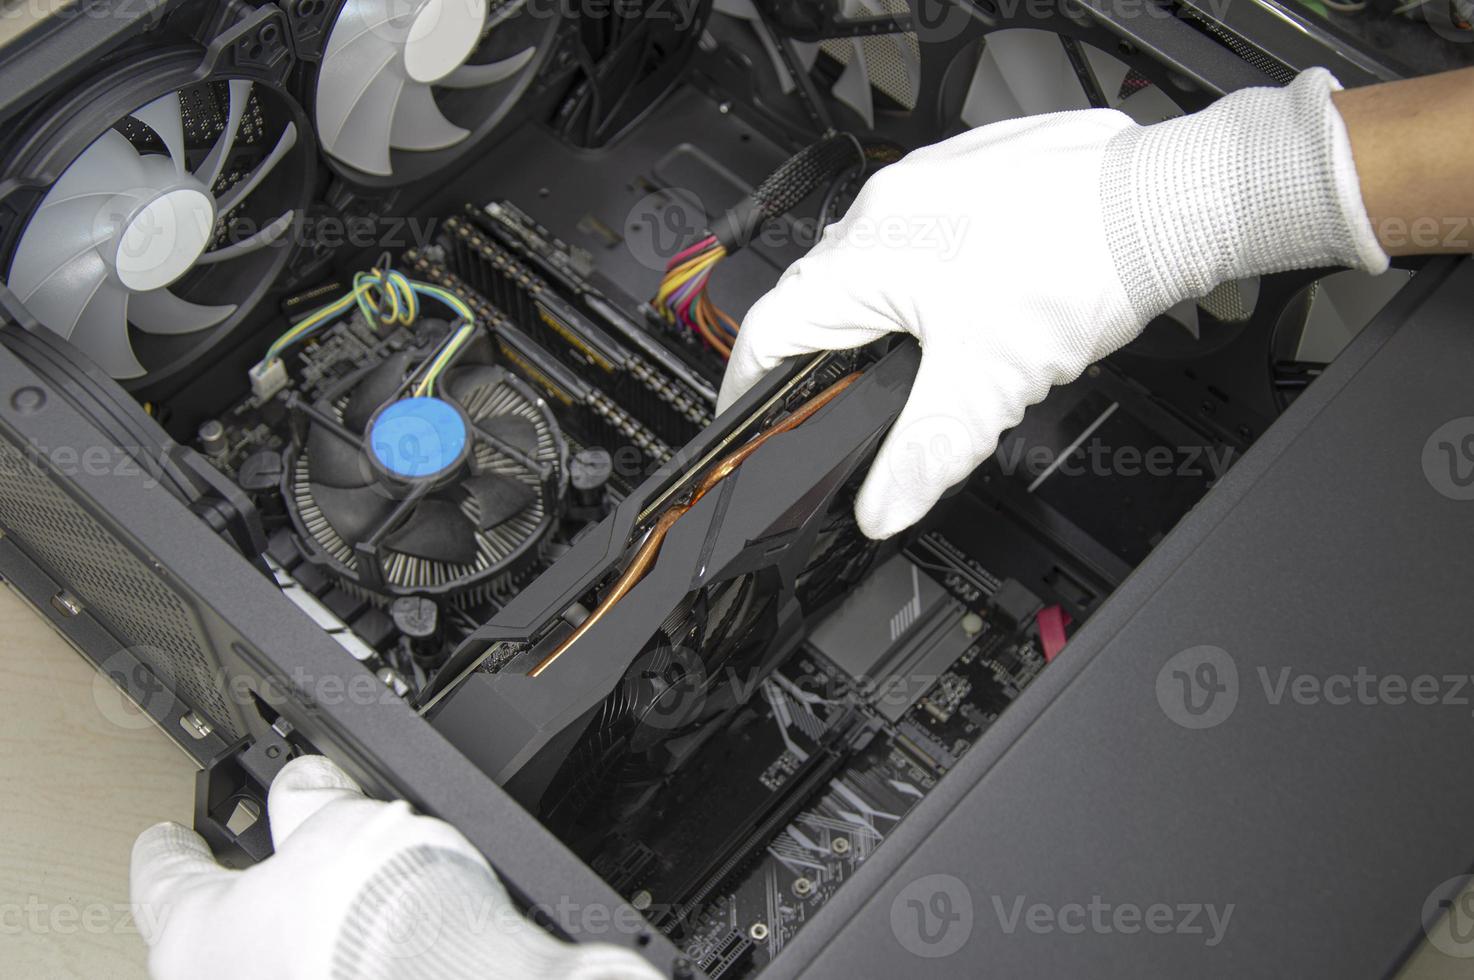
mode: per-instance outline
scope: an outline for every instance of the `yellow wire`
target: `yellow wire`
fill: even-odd
[[[474,332],[474,324],[468,323],[463,325],[434,361],[415,391],[416,397],[423,397],[433,394],[436,382],[441,374]]]
[[[268,348],[266,361],[276,360],[286,348],[314,331],[326,322],[344,314],[356,304],[368,323],[377,326],[412,326],[417,320],[420,312],[419,295],[427,295],[438,300],[450,308],[469,324],[474,324],[475,316],[467,303],[454,293],[434,285],[411,280],[398,271],[383,272],[377,269],[356,274],[351,291],[310,315],[285,333]]]
[[[656,308],[664,308],[667,300],[692,279],[714,266],[725,256],[725,251],[719,249],[695,259],[672,271],[662,282],[655,299]]]

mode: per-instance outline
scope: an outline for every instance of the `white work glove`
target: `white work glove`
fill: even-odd
[[[404,978],[540,980],[659,980],[660,973],[633,952],[607,945],[571,945],[558,940],[522,917],[481,854],[456,830],[444,822],[413,813],[407,803],[370,801],[346,772],[322,756],[307,756],[287,763],[269,789],[268,812],[276,855],[245,871],[227,870],[216,863],[202,838],[177,824],[163,823],[144,831],[133,847],[131,874],[135,919],[150,948],[149,971],[158,980],[231,980],[235,978],[381,980]]]
[[[889,537],[919,520],[943,494],[994,452],[1000,434],[1020,421],[1025,408],[1138,335],[1149,321],[1185,299],[1203,297],[1220,283],[1277,271],[1339,265],[1380,272],[1388,266],[1365,211],[1345,127],[1329,96],[1340,87],[1324,69],[1310,69],[1284,89],[1248,89],[1226,97],[1199,113],[1143,127],[1115,109],[1075,111],[999,122],[919,150],[869,179],[854,205],[749,313],[738,335],[718,404],[724,410],[785,357],[862,346],[892,331],[913,334],[923,347],[923,359],[908,403],[885,442],[858,497],[855,511],[862,531],[874,538]]]

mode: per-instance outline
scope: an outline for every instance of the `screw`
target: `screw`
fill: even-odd
[[[838,854],[845,854],[850,851],[851,845],[849,838],[845,837],[840,837],[832,841],[831,846],[833,853]]]
[[[56,594],[49,600],[52,607],[61,615],[68,618],[75,617],[83,611],[83,607],[77,599],[68,592],[63,591]]]
[[[769,932],[768,926],[762,922],[757,922],[752,925],[748,931],[749,938],[755,942],[763,942],[768,938]]]
[[[214,727],[195,712],[191,711],[180,718],[180,726],[195,739],[203,739],[212,733]]]
[[[793,890],[796,895],[800,897],[805,897],[812,893],[814,887],[812,881],[804,876],[795,880],[793,884]]]
[[[26,386],[14,392],[11,398],[11,405],[13,409],[24,415],[30,415],[40,411],[46,404],[46,394],[42,389],[32,386]]]

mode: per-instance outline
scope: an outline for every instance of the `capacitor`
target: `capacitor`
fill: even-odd
[[[598,508],[603,505],[608,484],[613,474],[613,462],[609,452],[601,448],[591,448],[576,452],[570,463],[570,485],[575,506],[586,508]]]
[[[417,659],[430,660],[438,658],[443,652],[440,636],[440,619],[438,606],[431,598],[420,596],[407,596],[395,599],[390,608],[390,614],[396,628],[409,642],[411,651]]]
[[[211,419],[201,424],[198,430],[198,438],[201,446],[205,453],[212,457],[218,457],[224,455],[229,448],[225,428],[219,420]]]

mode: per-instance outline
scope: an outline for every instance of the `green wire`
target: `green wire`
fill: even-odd
[[[455,293],[432,284],[411,280],[398,271],[383,272],[375,269],[355,275],[353,287],[347,294],[314,312],[281,336],[268,349],[263,364],[279,359],[287,348],[311,335],[325,324],[346,313],[356,305],[366,322],[376,326],[413,325],[420,313],[419,297],[426,296],[441,302],[469,325],[474,325],[475,317],[469,305]]]

